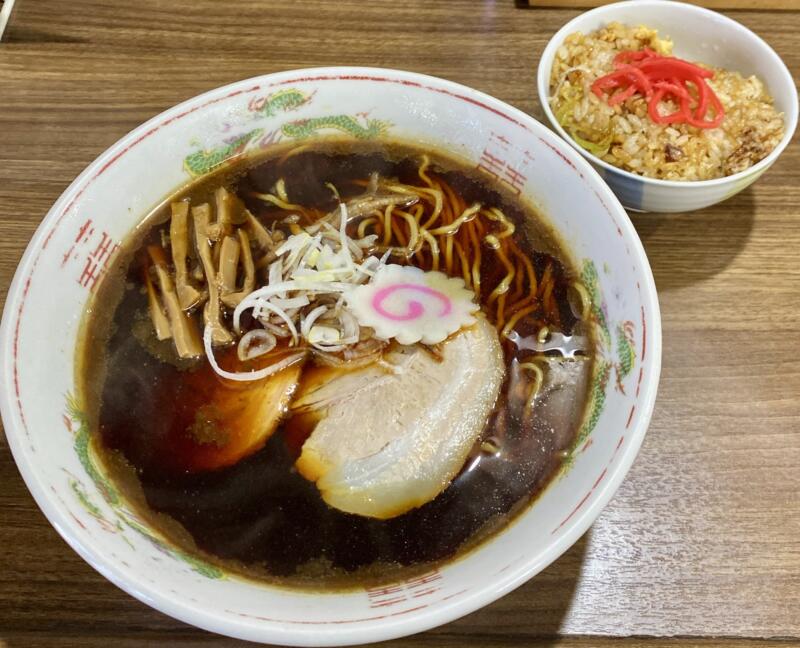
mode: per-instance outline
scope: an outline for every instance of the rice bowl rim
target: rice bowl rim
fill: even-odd
[[[737,173],[707,180],[665,180],[630,172],[603,160],[579,145],[557,120],[550,106],[550,78],[557,51],[569,35],[581,31],[580,26],[588,19],[607,14],[613,14],[615,10],[631,4],[628,0],[598,7],[580,14],[561,27],[548,42],[540,58],[537,73],[537,89],[540,103],[548,120],[562,138],[592,163],[625,178],[663,187],[712,187],[732,183],[763,171],[773,164],[793,138],[798,122],[798,93],[792,77],[785,63],[769,44],[747,27],[723,14],[701,7],[671,0],[637,0],[637,8],[669,6],[671,10],[687,12],[697,18],[721,21],[737,31],[741,38],[736,44],[740,44],[746,39],[754,48],[760,48],[779,72],[782,79],[781,83],[788,100],[787,110],[783,110],[784,130],[783,137],[767,156],[755,164]],[[775,97],[774,89],[770,89],[771,97]],[[612,21],[612,16],[605,24]]]

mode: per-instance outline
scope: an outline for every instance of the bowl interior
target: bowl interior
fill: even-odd
[[[83,172],[56,203],[31,242],[10,291],[2,324],[2,415],[8,439],[25,481],[48,518],[76,551],[113,582],[150,605],[187,622],[236,637],[291,645],[352,643],[389,638],[423,630],[465,614],[509,591],[553,561],[586,530],[622,480],[643,438],[653,406],[660,367],[660,322],[654,284],[643,249],[623,209],[592,169],[546,129],[522,113],[476,91],[441,80],[408,73],[360,68],[336,68],[290,72],[244,81],[197,97],[157,117],[122,139]],[[150,209],[178,187],[216,166],[290,140],[305,141],[334,134],[359,139],[392,138],[444,150],[494,174],[499,182],[536,204],[560,232],[592,297],[602,350],[592,384],[590,414],[580,432],[581,441],[566,470],[517,521],[475,552],[418,578],[345,593],[306,593],[246,582],[170,547],[122,500],[89,449],[87,419],[75,398],[74,353],[82,311],[116,246]],[[51,313],[67,315],[58,336],[52,335]]]

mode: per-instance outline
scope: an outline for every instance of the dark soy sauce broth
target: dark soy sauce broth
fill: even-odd
[[[501,527],[535,498],[560,467],[584,416],[587,372],[568,392],[569,407],[549,411],[546,394],[536,401],[533,416],[524,418],[515,365],[531,354],[504,340],[507,379],[481,439],[493,439],[488,451],[478,443],[456,479],[435,500],[393,519],[379,520],[343,513],[326,505],[314,484],[301,477],[293,467],[299,451],[297,426],[286,420],[261,449],[230,467],[199,472],[186,470],[186,458],[205,449],[187,436],[186,430],[217,380],[204,358],[196,362],[179,361],[168,341],[159,344],[150,332],[137,252],[145,243],[160,240],[170,211],[168,203],[156,210],[131,238],[97,294],[95,314],[89,318],[85,341],[84,398],[95,432],[94,445],[117,484],[145,518],[173,542],[202,557],[243,575],[296,586],[346,587],[397,578],[427,568],[473,546]],[[272,207],[250,196],[253,191],[268,192],[281,177],[292,202],[331,210],[337,205],[325,183],[335,184],[344,200],[363,192],[363,182],[372,173],[419,185],[418,167],[422,151],[398,146],[376,146],[322,145],[294,154],[246,162],[191,185],[176,197],[208,202],[220,183],[237,193],[256,217],[266,218]],[[531,258],[539,277],[550,264],[562,333],[569,334],[577,322],[567,300],[567,284],[573,276],[555,239],[534,211],[498,187],[495,180],[430,151],[433,172],[446,179],[467,204],[477,201],[500,207],[517,227],[518,244]],[[481,270],[489,286],[502,270],[485,260]],[[536,325],[523,322],[515,328],[520,337],[535,336],[542,319]],[[582,361],[591,366],[591,349]]]

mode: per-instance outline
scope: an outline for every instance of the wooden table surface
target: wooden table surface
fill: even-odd
[[[690,215],[633,215],[650,259],[661,298],[664,344],[662,381],[652,424],[637,461],[617,495],[585,536],[549,569],[498,602],[440,629],[393,643],[397,646],[484,646],[525,645],[656,647],[682,645],[745,647],[800,644],[800,171],[800,149],[793,144],[761,181],[728,202]],[[534,71],[545,42],[576,11],[515,8],[512,0],[345,0],[276,1],[148,0],[117,2],[94,0],[19,0],[0,48],[0,294],[3,300],[17,263],[31,235],[55,199],[89,162],[130,129],[166,108],[205,90],[250,76],[298,67],[345,64],[394,67],[436,75],[475,87],[538,116]],[[0,443],[0,646],[46,646],[235,645],[156,612],[111,585],[78,557],[52,529],[25,488],[4,439]],[[800,70],[800,12],[735,11],[735,18],[767,38],[795,74]]]

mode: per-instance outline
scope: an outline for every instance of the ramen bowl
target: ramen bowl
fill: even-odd
[[[581,14],[563,26],[549,41],[540,59],[537,76],[537,86],[539,99],[548,120],[557,133],[594,166],[626,208],[637,211],[656,212],[685,212],[699,209],[721,202],[743,190],[758,179],[777,159],[792,139],[798,121],[798,95],[792,76],[781,59],[769,45],[757,35],[739,23],[719,13],[691,4],[669,0],[641,0],[636,2],[619,2],[603,6]],[[675,56],[738,72],[745,77],[756,75],[765,85],[777,109],[784,116],[784,134],[774,149],[757,163],[735,174],[701,181],[663,180],[635,174],[617,167],[594,155],[578,144],[556,119],[550,104],[550,75],[557,52],[569,35],[578,32],[588,34],[612,22],[635,26],[642,25],[658,30],[659,36],[673,39]]]
[[[286,72],[251,79],[205,93],[163,113],[121,139],[90,165],[58,199],[30,243],[10,289],[2,323],[2,416],[10,447],[29,490],[54,527],[87,562],[118,586],[152,607],[190,624],[233,637],[285,645],[343,645],[400,637],[446,623],[493,601],[531,578],[566,551],[589,527],[617,489],[638,452],[653,410],[660,370],[661,332],[656,292],[646,256],[625,211],[591,166],[555,135],[527,115],[485,94],[437,78],[383,69],[329,68]],[[288,141],[311,141],[334,134],[355,139],[396,139],[442,151],[488,173],[537,207],[564,241],[591,299],[599,346],[588,411],[567,466],[534,503],[503,530],[476,549],[417,576],[344,591],[301,591],[245,580],[174,547],[136,514],[107,479],[89,444],[89,423],[76,398],[75,359],[82,315],[118,244],[151,209],[177,188],[219,166]],[[53,312],[61,314],[57,336],[50,324]]]

